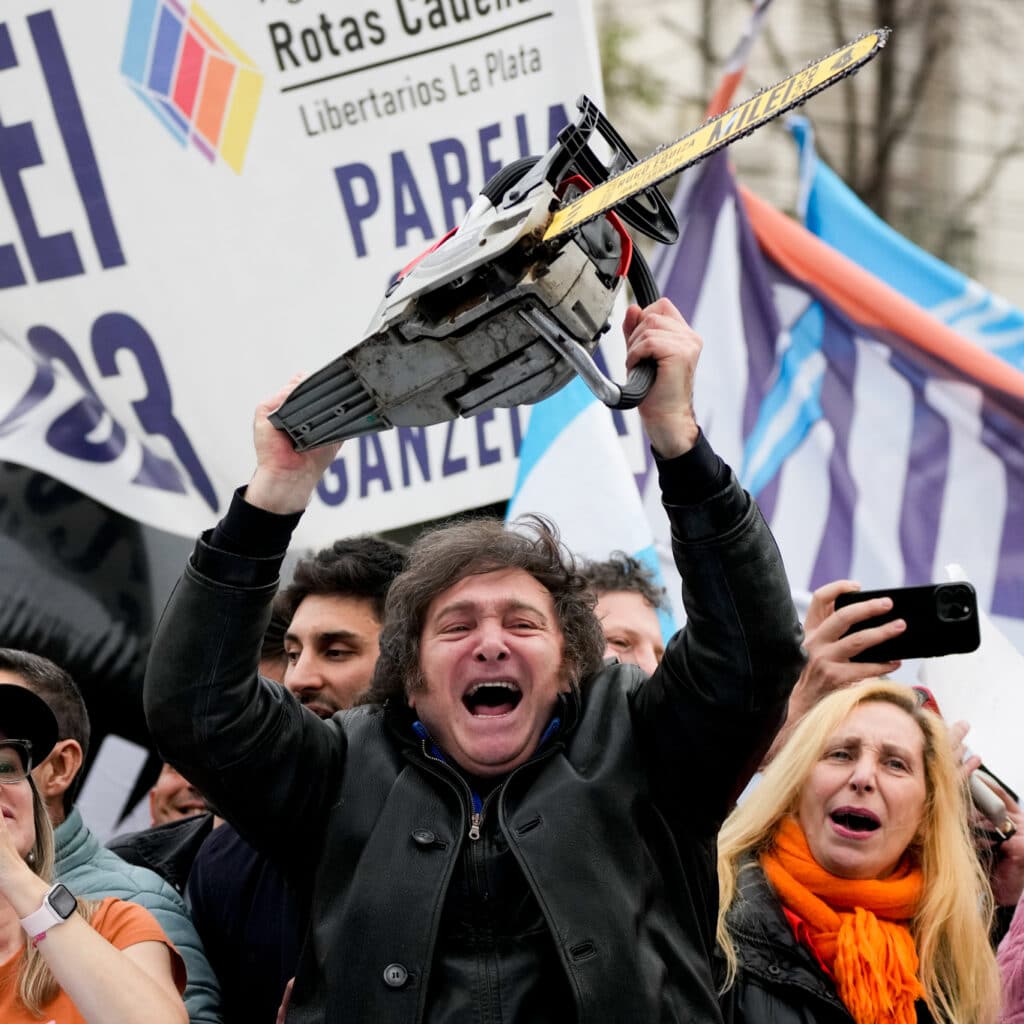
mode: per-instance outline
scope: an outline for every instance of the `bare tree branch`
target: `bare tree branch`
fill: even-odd
[[[968,263],[972,251],[964,246],[1007,168],[1015,172],[1024,165],[1024,116],[1014,117],[1020,101],[1018,44],[1024,36],[1024,1],[995,0],[867,0],[815,0],[805,8],[837,47],[865,28],[887,25],[893,31],[885,51],[868,76],[856,76],[838,89],[816,136],[818,151],[874,210],[944,259]],[[732,40],[725,35],[727,5],[720,0],[696,0],[684,6],[675,0],[632,0],[627,21],[626,6],[610,0],[596,0],[604,27],[641,24],[659,48],[665,40],[691,62],[685,77],[666,71],[656,108],[674,117],[702,109],[720,76],[724,54]],[[939,161],[950,142],[968,152],[980,173],[969,182],[930,200],[927,211],[897,183],[895,168],[903,171],[932,158]],[[763,85],[792,73],[795,65],[792,23],[779,10],[777,18],[764,24],[751,66],[751,79]],[[605,81],[609,99],[634,111],[660,62],[625,56],[621,38],[611,46],[619,62],[633,63],[641,74],[614,66]],[[944,69],[956,45],[982,57],[969,68],[954,68],[955,92],[946,93]],[[925,166],[924,187],[933,188],[953,175]],[[634,18],[632,8],[647,4],[647,20]],[[647,131],[663,140],[655,121]],[[965,138],[965,132],[985,133],[972,141]],[[964,166],[958,152],[954,168]]]
[[[883,218],[887,216],[889,204],[889,178],[896,146],[907,134],[915,117],[919,116],[921,104],[931,79],[953,42],[951,7],[946,0],[932,0],[925,8],[919,8],[923,16],[924,45],[920,49],[902,103],[897,98],[896,74],[899,67],[899,56],[907,53],[906,47],[898,42],[900,35],[895,29],[887,48],[891,51],[881,63],[879,84],[876,94],[875,145],[872,159],[859,193],[864,200]],[[902,27],[910,29],[908,18],[900,19],[893,0],[879,0],[879,16],[889,16],[896,25],[902,20]]]
[[[952,248],[955,238],[964,231],[965,225],[969,224],[971,213],[978,204],[988,196],[1009,161],[1024,154],[1024,127],[1019,126],[1013,138],[993,153],[987,168],[973,188],[946,212],[945,222],[936,242],[935,251],[940,258],[946,259]]]

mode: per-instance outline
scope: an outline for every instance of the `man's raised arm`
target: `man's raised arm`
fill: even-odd
[[[634,306],[626,320],[628,367],[642,357],[658,361],[657,382],[638,409],[656,457],[664,506],[670,522],[674,557],[682,578],[687,624],[670,642],[658,670],[638,692],[633,704],[656,772],[664,774],[667,791],[683,805],[693,820],[719,821],[754,770],[782,720],[788,696],[804,664],[801,629],[778,548],[753,499],[739,486],[732,472],[711,449],[697,425],[693,407],[693,388],[701,341],[670,302],[663,299],[641,311]],[[674,769],[699,773],[702,785],[683,787]]]
[[[259,679],[257,669],[260,647],[289,539],[322,474],[337,454],[338,444],[297,454],[286,436],[271,425],[267,417],[295,385],[295,379],[277,395],[257,406],[253,425],[257,467],[249,484],[237,492],[223,521],[200,537],[157,629],[147,667],[144,700],[148,724],[163,757],[184,773],[234,825],[268,851],[295,846],[295,835],[305,821],[314,820],[313,806],[325,789],[320,784],[323,775],[340,771],[345,747],[337,731],[300,707],[282,687]]]

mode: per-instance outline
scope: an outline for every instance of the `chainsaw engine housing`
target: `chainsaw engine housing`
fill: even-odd
[[[362,341],[299,385],[314,401],[300,413],[300,422],[285,426],[299,450],[389,427],[431,424],[489,409],[537,402],[560,389],[576,372],[520,314],[524,310],[541,308],[591,352],[606,326],[621,279],[617,272],[623,258],[624,236],[606,218],[586,226],[551,252],[535,243],[547,222],[555,193],[548,186],[512,211],[493,208],[478,214],[395,283],[375,315]]]

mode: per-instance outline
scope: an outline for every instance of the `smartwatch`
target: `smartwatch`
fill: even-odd
[[[40,908],[19,921],[35,947],[46,935],[48,929],[63,923],[74,913],[78,903],[77,899],[65,885],[56,882],[45,894]]]

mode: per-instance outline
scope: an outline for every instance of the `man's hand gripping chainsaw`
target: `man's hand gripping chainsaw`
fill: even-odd
[[[600,111],[583,96],[576,123],[566,127],[545,157],[523,159],[506,167],[490,180],[460,225],[402,271],[390,288],[361,341],[300,384],[270,417],[300,451],[389,427],[433,424],[495,408],[535,403],[553,394],[578,373],[598,399],[614,409],[636,407],[654,382],[654,364],[636,366],[622,386],[607,379],[592,358],[623,278],[628,278],[638,303],[645,306],[658,297],[653,278],[626,225],[664,244],[677,240],[677,222],[657,185],[857,70],[883,47],[889,32],[877,29],[736,106],[639,162]],[[589,145],[596,131],[612,155],[605,163]]]

